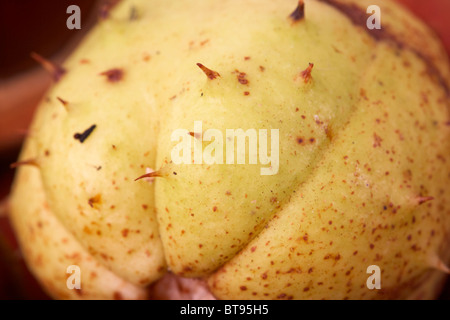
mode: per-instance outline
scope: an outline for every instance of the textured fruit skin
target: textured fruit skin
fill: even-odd
[[[315,299],[434,298],[444,276],[442,263],[449,262],[450,203],[449,195],[450,165],[449,66],[447,57],[433,33],[391,1],[305,0],[304,17],[296,21],[289,17],[296,5],[295,1],[153,1],[123,1],[101,22],[63,67],[68,71],[50,91],[38,110],[20,159],[33,159],[37,166],[20,167],[12,195],[12,220],[30,267],[48,291],[56,298],[146,298],[144,287],[160,278],[168,269],[179,276],[205,278],[214,296],[224,299]],[[195,120],[203,120],[203,129],[280,129],[280,165],[278,175],[260,176],[260,165],[173,165],[170,155],[177,142],[170,141],[171,132],[182,127],[191,131]],[[383,31],[370,31],[365,28],[366,7],[377,3],[382,9]],[[82,268],[82,291],[66,289],[66,267],[75,264]],[[368,290],[366,267],[377,264],[382,270],[381,290]],[[147,168],[159,170],[163,176],[150,183],[135,179],[145,173]],[[195,64],[201,63],[221,75],[210,79]],[[96,125],[84,141],[73,137]],[[309,81],[304,75],[309,63],[313,63]]]

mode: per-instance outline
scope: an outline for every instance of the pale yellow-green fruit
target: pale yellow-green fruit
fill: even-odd
[[[122,1],[104,18],[65,64],[66,74],[48,93],[38,111],[20,159],[36,164],[19,168],[12,196],[12,221],[30,268],[54,298],[146,298],[145,287],[161,278],[167,270],[179,276],[205,279],[213,296],[223,299],[312,299],[435,298],[443,282],[450,251],[448,244],[450,228],[450,169],[449,62],[437,39],[425,26],[392,1],[305,0],[292,17],[297,1],[161,1]],[[172,161],[173,150],[179,141],[170,138],[176,129],[186,129],[186,139],[206,151],[211,142],[201,141],[206,130],[240,129],[279,130],[279,166],[272,165],[273,175],[261,175],[262,164],[237,164],[177,164]],[[370,30],[366,27],[367,7],[375,4],[381,8],[382,30]],[[68,265],[80,266],[82,291],[67,289]],[[369,289],[367,267],[375,265],[381,269],[381,289]],[[151,169],[157,171],[156,178],[134,181]],[[73,136],[97,125],[83,142]],[[194,121],[202,121],[202,133],[194,133]]]

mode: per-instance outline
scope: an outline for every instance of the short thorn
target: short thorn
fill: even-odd
[[[424,197],[420,196],[416,198],[417,203],[420,205],[424,203],[429,201],[434,200],[434,197]]]
[[[39,167],[39,165],[36,160],[37,159],[30,159],[28,160],[20,161],[12,163],[10,166],[11,169],[16,168],[23,165],[30,165],[34,166]]]
[[[118,82],[121,80],[122,80],[124,73],[122,69],[118,68],[114,68],[100,73],[99,75],[106,76],[107,80],[110,82],[115,83],[113,82]]]
[[[220,76],[221,75],[217,72],[210,69],[206,67],[200,63],[197,63],[197,65],[205,74],[210,80],[213,80]]]
[[[59,97],[57,97],[57,99],[60,103],[61,101],[61,103],[66,110],[68,110],[68,102]]]
[[[153,171],[148,173],[147,173],[141,176],[134,180],[135,181],[136,181],[146,178],[150,178],[163,177],[163,175],[158,171]],[[148,181],[150,182],[154,181],[152,180]]]
[[[301,72],[301,76],[304,80],[305,83],[307,83],[311,80],[312,76],[311,73],[314,66],[314,64],[313,63],[309,63],[309,66],[305,70]]]
[[[289,17],[295,22],[299,21],[300,20],[304,17],[304,2],[303,0],[299,0],[297,8],[291,13]]]
[[[46,59],[40,55],[34,52],[31,52],[30,56],[36,61],[42,65],[44,69],[45,69],[51,74],[54,81],[59,81],[62,76],[66,73],[66,70],[60,66]]]
[[[439,258],[437,256],[432,259],[431,267],[435,268],[435,269],[443,272],[447,274],[450,274],[450,270],[448,266]]]
[[[200,140],[202,136],[202,134],[200,133],[193,132],[189,132],[189,135],[193,137],[198,140]]]

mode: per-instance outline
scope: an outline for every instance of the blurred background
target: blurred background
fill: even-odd
[[[50,75],[35,61],[30,56],[30,52],[35,52],[48,59],[60,64],[79,43],[85,33],[98,21],[100,9],[109,0],[0,0],[0,299],[49,299],[29,272],[23,260],[12,230],[9,224],[4,200],[8,197],[15,170],[10,169],[10,164],[16,161],[24,138],[36,107],[52,81]],[[450,56],[450,0],[398,0],[432,27],[441,39]],[[69,5],[78,5],[81,10],[81,30],[69,30],[66,26],[66,21],[70,14],[65,13]],[[450,282],[448,280],[440,299],[450,299]]]

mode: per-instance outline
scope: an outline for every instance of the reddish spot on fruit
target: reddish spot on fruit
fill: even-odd
[[[375,133],[374,133],[373,137],[374,137],[373,147],[376,148],[381,146],[382,139]]]
[[[246,77],[247,77],[247,74],[243,72],[239,72],[237,69],[235,72],[238,73],[237,78],[239,83],[243,84],[244,85],[248,85],[249,81]]]

